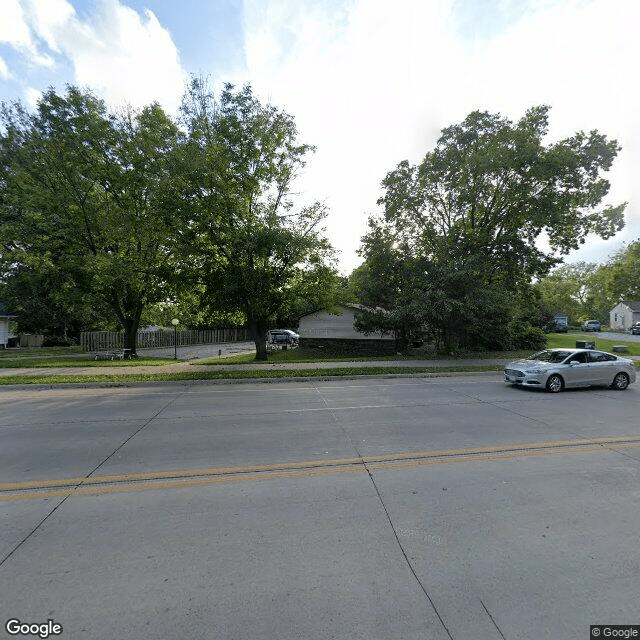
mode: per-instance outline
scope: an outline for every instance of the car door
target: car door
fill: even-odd
[[[595,351],[589,352],[590,384],[607,385],[612,383],[616,370],[616,357],[607,353]]]
[[[591,384],[590,379],[590,365],[587,352],[574,353],[565,363],[566,365],[563,372],[566,386],[587,386]]]

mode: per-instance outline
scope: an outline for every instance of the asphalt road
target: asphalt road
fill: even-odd
[[[607,389],[569,391],[556,395],[504,386],[498,374],[435,379],[341,380],[301,383],[155,386],[124,388],[0,391],[0,621],[60,624],[63,638],[368,639],[587,639],[590,624],[640,624],[640,488],[640,384],[618,393]]]

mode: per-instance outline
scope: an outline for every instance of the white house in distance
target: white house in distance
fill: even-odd
[[[334,311],[319,310],[300,317],[297,331],[300,337],[299,341],[301,347],[321,349],[328,351],[347,354],[364,354],[379,355],[395,353],[395,336],[378,333],[365,334],[358,331],[354,328],[354,322],[358,313],[365,309],[362,305],[354,304],[336,305]]]
[[[9,320],[15,316],[8,313],[4,303],[0,301],[0,349],[3,349],[7,347],[8,338],[9,336]]]
[[[640,301],[620,301],[610,312],[610,327],[614,329],[619,329],[628,330],[631,326],[637,322],[640,322]]]

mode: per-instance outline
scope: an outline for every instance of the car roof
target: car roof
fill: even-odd
[[[580,348],[572,348],[568,347],[566,348],[552,348],[546,349],[543,351],[561,352],[572,353],[570,354],[587,352],[590,353],[609,353],[598,349]],[[613,355],[612,353],[608,355]]]
[[[614,357],[618,359],[623,359],[621,357],[599,349],[577,348],[550,348],[542,351],[563,352],[572,353],[581,353],[585,352],[592,353],[605,353]]]

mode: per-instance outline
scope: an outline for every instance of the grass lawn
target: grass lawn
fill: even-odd
[[[600,338],[598,333],[579,333],[557,334],[553,333],[548,335],[548,348],[574,348],[576,345],[576,341],[584,341],[595,342],[596,349],[604,351],[611,352],[614,345],[624,345],[628,348],[628,353],[619,353],[620,356],[631,355],[640,356],[640,342],[626,340],[626,336],[622,334],[620,339],[610,340],[611,339]]]
[[[38,347],[0,350],[0,361],[8,359],[34,357],[57,356],[72,356],[76,355],[81,356],[86,355],[83,347],[79,346],[73,346],[71,347]]]
[[[350,377],[364,375],[378,375],[437,374],[460,373],[478,371],[501,371],[502,367],[497,365],[479,366],[461,366],[444,367],[407,367],[400,370],[396,367],[363,367],[327,369],[285,370],[206,371],[142,374],[137,373],[133,374],[58,375],[0,376],[0,385],[33,384],[86,383],[111,384],[115,385],[133,382],[151,382],[206,380],[232,380],[305,378],[312,377]]]
[[[273,350],[268,353],[268,363],[291,363],[324,362],[404,361],[441,360],[488,359],[524,357],[531,354],[531,351],[520,351],[516,352],[496,351],[460,353],[453,355],[446,355],[434,353],[421,353],[414,355],[362,356],[339,356],[323,354],[319,352],[298,348],[291,350]],[[223,358],[210,358],[192,362],[193,365],[259,364],[261,362],[255,360],[255,354],[247,353]]]
[[[7,368],[45,368],[74,367],[79,368],[108,366],[113,367],[156,366],[163,366],[177,361],[173,359],[149,358],[142,358],[130,360],[97,360],[87,355],[84,357],[70,357],[66,355],[42,357],[30,356],[26,357],[0,358],[0,369]],[[183,362],[179,359],[177,362]]]

